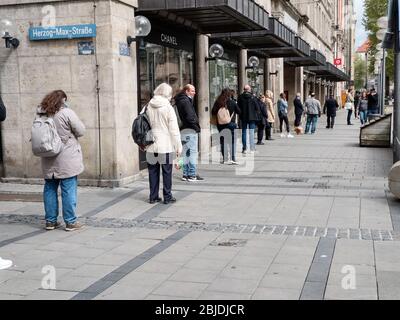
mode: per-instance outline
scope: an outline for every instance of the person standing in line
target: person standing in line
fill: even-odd
[[[351,123],[351,119],[354,109],[354,102],[353,89],[349,89],[346,97],[346,101],[345,106],[346,110],[348,110],[347,121],[347,125],[354,125]]]
[[[155,89],[153,97],[148,105],[147,112],[150,121],[151,129],[155,142],[146,149],[146,157],[148,164],[149,180],[150,192],[149,203],[152,204],[163,201],[159,196],[160,173],[162,168],[163,182],[163,192],[164,204],[176,203],[176,199],[172,195],[172,182],[173,160],[179,157],[182,152],[182,146],[177,118],[174,110],[170,102],[173,94],[173,90],[171,86],[163,82]]]
[[[359,116],[361,124],[362,125],[366,124],[368,120],[368,99],[367,92],[365,91],[363,91],[359,100],[358,104]]]
[[[268,121],[268,117],[266,103],[266,98],[262,93],[259,98],[255,98],[257,99],[258,108],[257,112],[260,119],[258,123],[257,145],[265,145],[262,141],[264,136],[264,132]]]
[[[278,114],[280,121],[280,126],[281,138],[286,137],[286,136],[283,132],[283,124],[284,122],[286,126],[287,136],[289,138],[293,138],[294,136],[290,133],[290,129],[288,117],[288,103],[286,99],[286,95],[284,93],[280,93],[280,98],[277,103],[278,107]]]
[[[359,119],[359,113],[358,109],[359,101],[361,97],[361,95],[360,91],[357,90],[354,97],[354,113],[355,113],[354,115],[355,119]]]
[[[197,174],[198,148],[198,137],[201,130],[199,120],[194,105],[194,98],[196,94],[196,90],[194,86],[188,83],[174,99],[183,125],[182,128],[181,138],[183,146],[183,153],[184,161],[182,181],[194,182],[199,181],[205,180]]]
[[[0,95],[0,122],[1,122],[5,121],[6,117],[6,108]],[[0,256],[0,270],[2,270],[7,269],[11,267],[13,263],[11,260],[3,259]]]
[[[48,94],[43,100],[37,111],[38,116],[52,117],[54,121],[57,131],[63,143],[63,149],[57,156],[48,158],[42,157],[42,168],[45,181],[44,192],[44,201],[46,226],[46,230],[53,230],[60,227],[60,223],[57,222],[59,212],[58,195],[58,188],[61,187],[62,207],[63,217],[66,225],[65,231],[74,231],[82,228],[82,224],[78,222],[76,214],[77,196],[78,177],[84,170],[82,151],[78,138],[82,137],[86,130],[84,125],[73,110],[68,107],[67,102],[67,96],[63,90],[57,90]]]
[[[326,128],[329,129],[333,129],[335,124],[335,120],[337,112],[337,110],[339,107],[339,105],[337,101],[332,94],[331,94],[327,100],[326,101],[324,107],[324,114],[328,115],[327,116],[327,124]]]
[[[222,159],[221,164],[237,165],[236,158],[236,134],[237,125],[235,120],[235,116],[240,114],[240,110],[236,102],[233,98],[232,94],[232,90],[228,89],[223,89],[220,95],[215,102],[212,111],[212,115],[217,118],[217,127],[220,134],[220,143],[221,147]],[[226,130],[229,130],[231,139],[225,139]],[[230,160],[228,160],[228,152],[230,155]]]
[[[265,97],[265,102],[267,109],[267,113],[266,132],[266,140],[274,140],[272,137],[272,128],[274,124],[276,119],[275,114],[275,110],[273,102],[273,92],[267,89]]]
[[[305,132],[305,134],[309,134],[311,129],[311,134],[315,134],[317,127],[318,119],[321,115],[321,106],[320,101],[315,98],[315,93],[311,93],[311,97],[305,101],[305,111],[307,115],[307,122]]]
[[[249,128],[249,133],[250,153],[254,153],[256,149],[255,146],[255,132],[256,124],[259,119],[257,113],[257,104],[256,97],[252,94],[250,85],[245,85],[244,91],[238,98],[238,106],[241,113],[240,118],[242,125],[242,144],[243,146],[242,151],[243,155],[247,153],[247,131]]]
[[[293,102],[295,110],[295,121],[294,125],[296,128],[301,126],[301,120],[302,116],[304,113],[304,108],[303,104],[301,100],[301,93],[297,93],[297,94]]]
[[[379,113],[378,98],[379,98],[377,92],[376,94],[376,90],[374,88],[370,90],[370,94],[368,96],[368,119],[370,122],[373,117],[373,115],[375,115]]]

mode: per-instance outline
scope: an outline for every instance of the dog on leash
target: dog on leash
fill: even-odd
[[[299,135],[305,134],[304,133],[304,129],[301,127],[295,127],[294,129],[296,134]]]

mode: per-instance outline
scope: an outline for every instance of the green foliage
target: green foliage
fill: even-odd
[[[364,26],[368,32],[368,36],[371,44],[369,51],[369,71],[371,75],[374,72],[375,56],[377,52],[376,45],[381,41],[376,38],[376,34],[380,29],[377,24],[377,20],[381,17],[387,15],[387,8],[388,0],[364,0],[364,16],[362,21]],[[394,54],[393,50],[389,50],[387,58],[386,67],[387,77],[388,75],[391,81],[394,77]]]
[[[358,90],[365,87],[366,67],[365,61],[358,56],[357,56],[355,60],[354,66],[355,70],[355,74],[354,78],[355,82],[355,88]]]

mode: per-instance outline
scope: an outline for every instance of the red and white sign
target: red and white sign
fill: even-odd
[[[335,66],[339,66],[342,65],[342,59],[341,58],[338,58],[334,59],[334,64]]]

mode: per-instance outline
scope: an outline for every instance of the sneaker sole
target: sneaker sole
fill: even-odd
[[[70,232],[80,230],[84,227],[82,226],[78,228],[65,228],[65,231]]]

